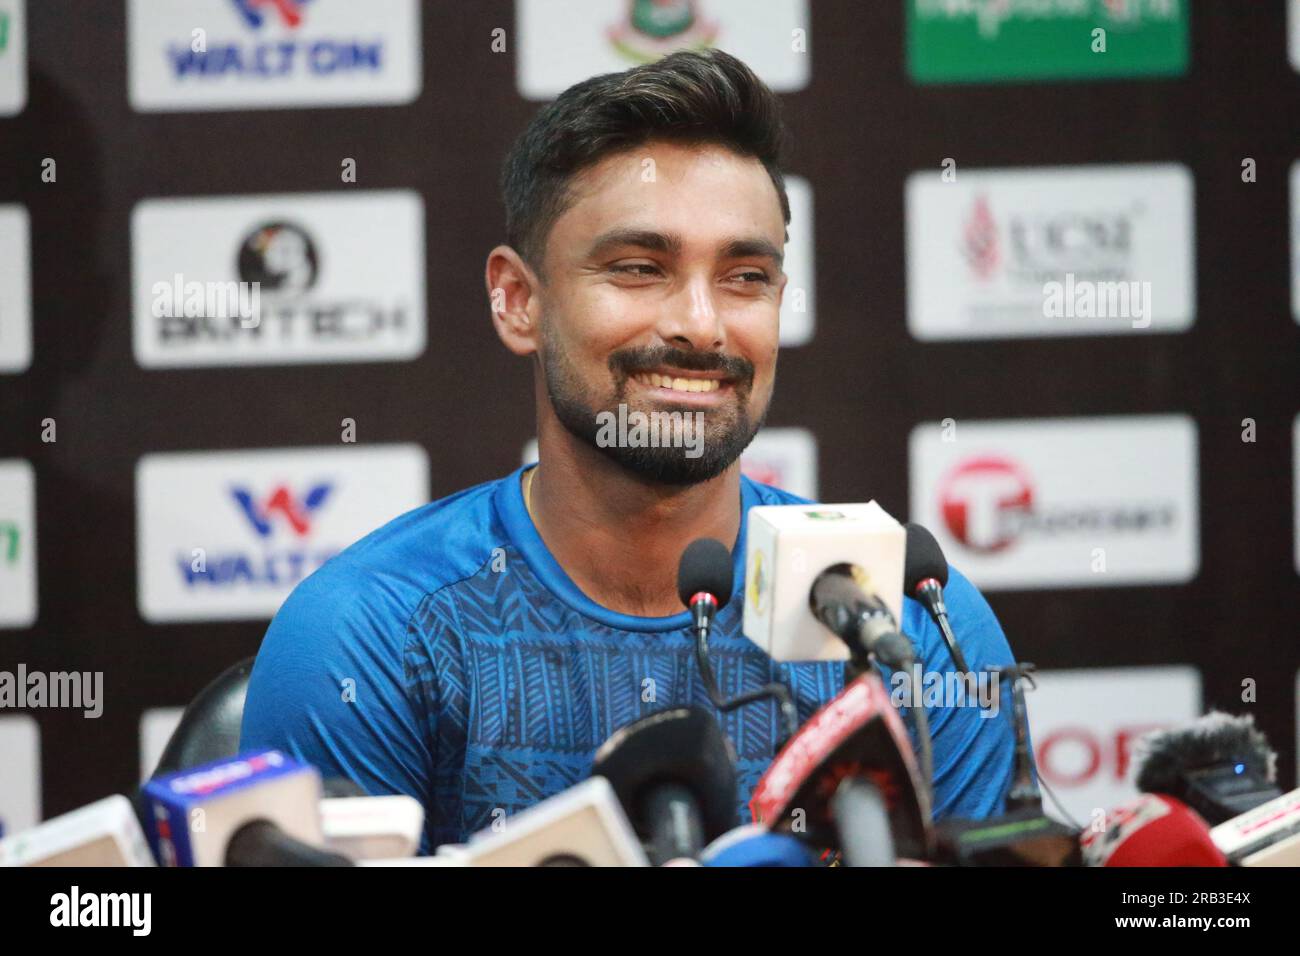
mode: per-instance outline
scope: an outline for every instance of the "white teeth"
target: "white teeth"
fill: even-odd
[[[655,373],[640,373],[633,376],[637,381],[650,386],[685,392],[710,392],[718,390],[721,386],[721,382],[713,379],[697,379],[675,378]]]

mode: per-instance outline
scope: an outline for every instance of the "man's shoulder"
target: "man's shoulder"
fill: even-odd
[[[355,614],[385,610],[391,615],[409,616],[423,596],[471,576],[493,557],[493,549],[501,546],[506,536],[496,510],[495,497],[502,483],[517,477],[513,474],[468,488],[401,514],[344,549],[298,585],[281,610],[288,615],[304,604],[324,605]]]
[[[751,490],[758,505],[784,505],[813,504],[811,500],[794,494],[774,486],[762,483],[742,474],[741,479],[743,485]]]

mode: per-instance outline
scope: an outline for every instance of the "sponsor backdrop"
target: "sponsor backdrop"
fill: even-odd
[[[1020,657],[1043,668],[1029,707],[1042,772],[1077,816],[1125,798],[1136,736],[1218,706],[1254,714],[1278,750],[1284,785],[1296,779],[1300,464],[1300,1],[1046,0],[1030,4],[942,0],[478,0],[0,0],[0,820],[11,829],[129,787],[156,761],[182,706],[221,669],[255,652],[270,616],[296,582],[359,536],[409,507],[506,473],[533,454],[530,370],[496,343],[482,286],[483,256],[503,233],[496,179],[505,149],[537,106],[573,82],[685,47],[721,46],[743,57],[783,96],[793,133],[788,167],[792,209],[778,394],[767,428],[743,459],[749,474],[825,501],[876,500],[896,517],[922,520],[988,596]],[[25,670],[103,672],[102,717],[6,697],[4,680]]]

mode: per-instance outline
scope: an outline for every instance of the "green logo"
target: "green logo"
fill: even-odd
[[[10,17],[7,13],[0,12],[0,53],[3,53],[7,49],[8,41]]]
[[[1042,79],[1088,79],[1135,76],[1172,76],[1186,73],[1189,56],[1189,18],[1187,0],[907,0],[907,63],[910,76],[916,83],[1000,82]]]
[[[811,510],[804,512],[806,517],[815,520],[844,520],[846,517],[843,512],[828,510]]]
[[[19,550],[19,529],[17,523],[6,521],[0,521],[0,563],[13,564],[17,562]]]

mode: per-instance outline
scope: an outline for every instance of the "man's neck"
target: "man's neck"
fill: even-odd
[[[676,574],[682,551],[696,538],[713,537],[732,547],[740,528],[740,471],[737,463],[715,479],[688,487],[666,486],[640,480],[619,465],[567,433],[553,433],[540,436],[540,462],[530,489],[531,516],[550,553],[584,594],[605,608],[628,615],[653,617],[668,616],[684,610],[676,593]]]

